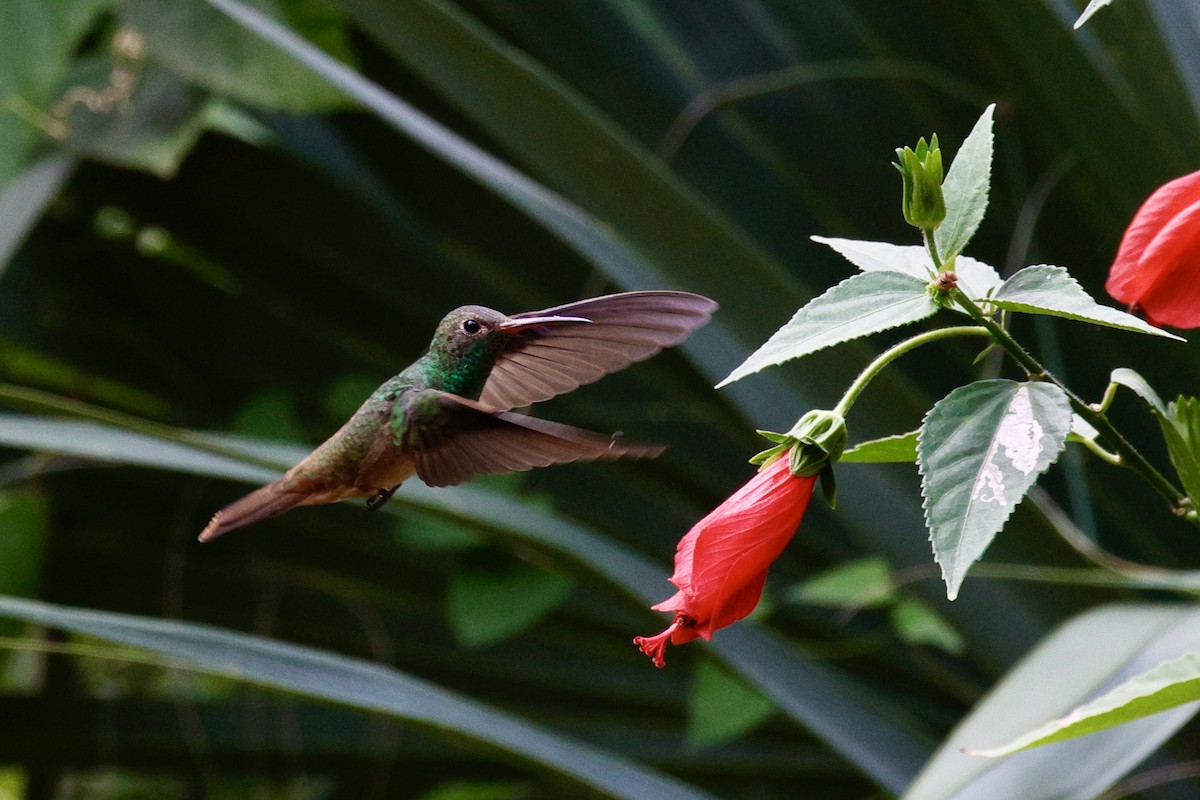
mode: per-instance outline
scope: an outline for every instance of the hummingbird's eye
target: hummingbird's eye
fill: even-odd
[[[468,318],[461,323],[461,327],[464,332],[469,335],[473,335],[479,333],[482,327],[480,323],[477,320]]]

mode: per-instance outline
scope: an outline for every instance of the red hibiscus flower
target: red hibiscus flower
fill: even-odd
[[[1117,300],[1142,311],[1151,324],[1188,328],[1200,327],[1200,171],[1172,181],[1157,189],[1137,212],[1124,236],[1106,284],[1107,292]]]
[[[710,640],[715,630],[744,618],[756,607],[761,595],[769,566],[789,542],[805,513],[818,476],[796,477],[789,469],[789,452],[784,452],[684,535],[677,548],[674,573],[670,580],[680,591],[652,609],[675,613],[672,623],[659,635],[634,638],[634,643],[660,667],[664,666],[667,642],[680,645],[699,637]]]

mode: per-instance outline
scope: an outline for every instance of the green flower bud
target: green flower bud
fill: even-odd
[[[923,230],[932,230],[939,226],[946,216],[946,209],[942,190],[943,168],[936,133],[927,144],[924,138],[919,139],[915,151],[908,147],[896,149],[898,163],[894,164],[903,177],[902,209],[905,220],[910,224]]]

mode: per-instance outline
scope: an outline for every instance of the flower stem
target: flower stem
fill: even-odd
[[[1047,381],[1055,385],[1066,394],[1074,411],[1089,422],[1109,440],[1121,465],[1128,467],[1140,475],[1162,496],[1170,503],[1173,513],[1187,519],[1194,524],[1200,525],[1200,517],[1192,507],[1191,499],[1177,488],[1136,450],[1113,425],[1102,411],[1084,402],[1017,342],[1004,327],[987,314],[958,287],[948,290],[949,297],[960,306],[980,325],[986,328],[997,344],[1005,349],[1027,372],[1032,379]],[[932,231],[922,231],[925,244],[936,269],[940,272],[944,267],[939,258]]]
[[[1187,518],[1195,524],[1200,524],[1191,507],[1191,501],[1137,451],[1113,425],[1106,415],[1082,400],[1022,347],[1012,336],[957,287],[949,291],[950,297],[981,325],[987,328],[997,343],[1007,351],[1029,374],[1031,378],[1051,382],[1066,394],[1074,411],[1100,431],[1109,442],[1122,464],[1140,475],[1162,496],[1170,503],[1174,513]]]
[[[955,336],[981,335],[986,336],[991,335],[987,328],[979,326],[958,326],[936,329],[914,336],[895,345],[878,356],[861,372],[846,391],[833,412],[845,417],[858,396],[875,376],[892,361],[904,354],[924,344]]]

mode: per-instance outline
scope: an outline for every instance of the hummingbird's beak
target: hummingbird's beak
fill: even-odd
[[[548,316],[518,317],[508,319],[497,326],[498,329],[508,332],[515,332],[542,326],[572,323],[591,323],[591,320],[581,317],[555,316]]]

